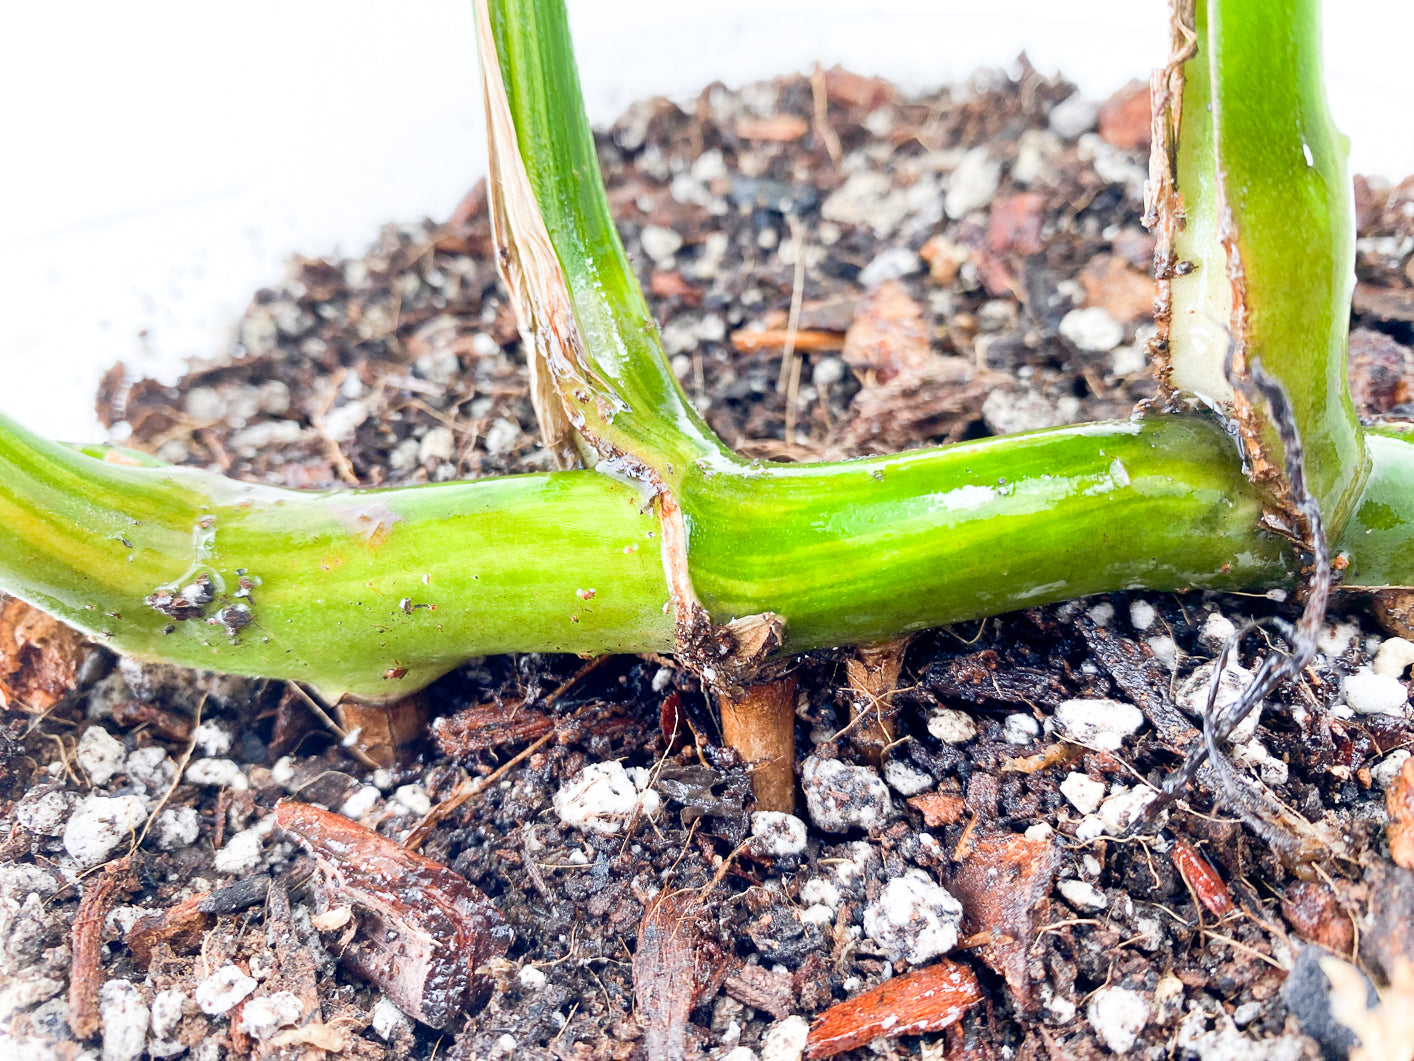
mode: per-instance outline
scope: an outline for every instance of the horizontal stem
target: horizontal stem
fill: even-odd
[[[1348,587],[1408,587],[1414,584],[1414,432],[1369,428],[1365,436],[1371,459],[1372,470],[1339,546],[1350,562],[1342,583]]]
[[[657,521],[639,489],[594,472],[567,472],[392,489],[305,493],[235,482],[193,468],[121,466],[47,442],[0,418],[0,587],[134,656],[229,672],[308,681],[325,693],[385,701],[414,690],[471,656],[514,651],[614,652],[665,651],[674,645]],[[1241,473],[1224,432],[1204,418],[1167,416],[1144,421],[1101,423],[826,465],[694,465],[684,478],[691,576],[714,623],[771,610],[784,618],[787,650],[877,641],[903,632],[1093,593],[1124,589],[1261,588],[1292,584],[1296,563],[1286,543],[1255,528],[1262,498]],[[1341,548],[1350,559],[1348,587],[1414,584],[1414,445],[1402,439],[1371,436],[1375,468]],[[212,597],[185,619],[151,606],[205,578]],[[220,621],[248,605],[249,626]]]
[[[36,438],[7,420],[0,425],[0,586],[130,655],[223,671],[309,681],[331,698],[345,692],[384,701],[418,688],[472,656],[507,651],[599,652],[665,650],[673,644],[654,519],[639,490],[601,475],[561,473],[394,489],[310,493],[239,483],[187,467],[141,468],[105,462]],[[163,588],[176,593],[206,577],[213,599],[193,619],[164,614],[144,601]],[[234,629],[219,620],[247,605],[251,623]]]
[[[785,646],[793,650],[876,641],[911,630],[1122,588],[1267,587],[1287,582],[1294,568],[1286,546],[1255,530],[1262,507],[1259,496],[1240,471],[1226,436],[1208,421],[1183,416],[1101,423],[826,465],[772,465],[714,470],[698,466],[682,485],[690,567],[699,598],[717,622],[769,609],[786,619]]]

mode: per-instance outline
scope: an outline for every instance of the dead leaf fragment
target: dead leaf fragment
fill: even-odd
[[[15,708],[34,715],[43,714],[68,695],[75,687],[78,668],[90,648],[83,636],[69,627],[17,598],[3,597],[0,607],[0,707]]]
[[[649,902],[640,924],[638,945],[632,962],[636,1009],[644,1032],[646,1056],[665,1061],[682,1061],[687,1055],[687,1034],[690,1012],[699,1000],[715,993],[726,972],[725,956],[707,932],[703,906],[696,890],[663,891]]]
[[[1389,819],[1387,832],[1392,860],[1400,867],[1414,870],[1414,757],[1404,761],[1399,774],[1387,792],[1387,808]]]
[[[320,873],[315,891],[317,913],[345,904],[353,908],[359,921],[356,932],[331,946],[347,965],[382,989],[401,1009],[429,1027],[438,1028],[477,1003],[485,983],[477,971],[493,956],[505,954],[512,934],[497,910],[481,891],[458,874],[336,814],[309,805],[287,802],[276,808],[276,824],[313,854]]]
[[[983,995],[975,973],[966,965],[944,960],[935,964],[889,980],[825,1011],[811,1025],[805,1055],[814,1061],[861,1047],[878,1038],[938,1031],[956,1022],[970,1006],[981,1000]]]
[[[204,894],[197,894],[163,911],[144,915],[136,920],[125,935],[125,941],[134,962],[141,969],[146,969],[153,959],[159,944],[165,944],[174,951],[194,950],[199,946],[202,932],[211,921],[211,916],[200,908]]]
[[[1031,840],[1019,834],[982,836],[974,840],[964,862],[956,869],[948,886],[964,908],[964,931],[969,934],[990,933],[991,941],[977,949],[978,956],[1005,979],[1019,1010],[1032,1013],[1037,1005],[1025,963],[1039,926],[1049,919],[1049,897],[1061,860],[1059,851],[1051,840]]]
[[[964,436],[969,425],[980,419],[982,403],[989,392],[1012,384],[1010,375],[979,368],[969,359],[929,355],[931,361],[886,383],[861,389],[853,401],[854,418],[842,429],[838,443],[852,452],[887,453],[917,445],[920,438],[952,442]]]
[[[874,372],[879,382],[886,382],[900,375],[916,373],[931,365],[938,357],[932,351],[922,311],[902,283],[896,280],[885,280],[861,300],[845,337],[842,357],[850,366]]]

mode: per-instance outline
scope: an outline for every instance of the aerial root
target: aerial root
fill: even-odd
[[[1276,802],[1272,796],[1241,775],[1227,755],[1225,745],[1234,730],[1276,689],[1299,676],[1316,654],[1316,638],[1325,614],[1331,590],[1332,570],[1320,510],[1305,481],[1304,452],[1285,389],[1256,364],[1250,366],[1251,383],[1267,402],[1284,451],[1288,503],[1304,527],[1300,545],[1311,555],[1304,577],[1305,604],[1296,624],[1273,620],[1287,637],[1289,650],[1274,647],[1262,659],[1250,684],[1235,701],[1221,709],[1216,705],[1222,678],[1241,640],[1261,624],[1247,622],[1230,637],[1217,659],[1202,717],[1203,737],[1191,747],[1182,765],[1167,778],[1157,797],[1127,831],[1127,836],[1144,832],[1180,796],[1205,762],[1211,762],[1211,776],[1220,799],[1239,813],[1245,823],[1288,860],[1305,862],[1329,852],[1330,841],[1320,838],[1311,825]]]

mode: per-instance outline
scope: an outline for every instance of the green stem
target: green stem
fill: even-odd
[[[1347,142],[1330,120],[1322,81],[1318,0],[1198,0],[1195,15],[1196,55],[1186,63],[1177,170],[1187,225],[1176,240],[1177,259],[1193,270],[1173,280],[1173,330],[1170,342],[1171,384],[1230,407],[1234,396],[1221,371],[1231,341],[1235,346],[1237,372],[1256,362],[1286,390],[1304,446],[1307,483],[1321,508],[1328,535],[1337,538],[1359,497],[1371,465],[1346,380],[1346,342],[1354,255],[1352,191],[1346,169]],[[1282,468],[1281,449],[1262,409],[1255,409],[1250,436],[1274,468]]]
[[[586,117],[563,4],[521,0],[489,4],[491,26],[521,158],[543,220],[564,274],[590,370],[587,382],[597,393],[585,394],[583,386],[569,385],[566,405],[585,420],[580,430],[647,465],[661,483],[674,484],[692,461],[708,455],[731,461],[730,450],[718,439],[687,400],[665,355],[656,323],[645,302],[610,213],[591,130]]]
[[[104,462],[38,438],[0,419],[0,586],[129,655],[230,672],[308,681],[332,699],[345,692],[384,701],[415,690],[473,655],[512,651],[662,651],[673,645],[654,518],[644,513],[642,492],[601,475],[561,473],[398,489],[310,493],[239,483],[186,467],[139,468]],[[176,619],[144,602],[163,589],[178,593],[206,576],[214,598],[194,618]],[[219,619],[239,621],[241,605],[250,608],[250,625],[232,630]]]
[[[610,389],[599,426],[624,455],[647,463],[681,509],[687,576],[714,624],[771,611],[783,618],[788,650],[877,641],[916,629],[1114,589],[1266,588],[1293,582],[1297,566],[1288,544],[1257,528],[1268,494],[1245,478],[1223,431],[1208,419],[1179,416],[1090,425],[829,465],[750,465],[725,451],[678,390],[608,215],[568,56],[562,8],[548,4],[549,23],[522,24],[541,7],[519,0],[498,16],[510,74],[538,87],[516,105],[528,125],[518,130],[569,284],[595,377]],[[470,656],[509,651],[623,652],[670,649],[677,644],[658,523],[646,486],[590,471],[383,490],[309,494],[233,482],[194,469],[126,466],[40,440],[0,417],[0,586],[134,656],[232,672],[309,681],[327,695],[389,700],[418,688]],[[1287,185],[1241,178],[1235,161],[1224,173],[1250,291],[1273,297],[1283,277],[1320,306],[1305,318],[1286,300],[1252,315],[1243,339],[1291,393],[1326,505],[1355,513],[1337,547],[1349,561],[1346,585],[1414,585],[1414,449],[1403,439],[1372,436],[1343,483],[1330,480],[1348,454],[1348,398],[1331,392],[1333,279],[1346,259],[1326,245],[1334,228],[1309,248],[1317,263],[1283,265],[1255,222]],[[1331,176],[1323,170],[1299,201],[1332,225]],[[1243,105],[1230,103],[1217,139],[1252,147],[1258,132],[1233,118]],[[536,143],[566,146],[571,164],[562,168]],[[1315,332],[1314,351],[1299,342],[1301,320]]]
[[[1376,427],[1367,432],[1366,440],[1371,458],[1371,471],[1340,544],[1350,563],[1344,574],[1344,585],[1348,587],[1409,587],[1414,584],[1414,434],[1407,430]]]

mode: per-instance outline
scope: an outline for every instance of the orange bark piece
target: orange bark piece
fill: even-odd
[[[1342,909],[1337,899],[1327,886],[1311,881],[1297,881],[1288,889],[1281,906],[1283,914],[1301,938],[1324,947],[1334,953],[1349,957],[1352,953],[1355,941],[1354,924],[1349,914]]]
[[[0,707],[13,707],[34,715],[45,713],[75,688],[78,665],[87,650],[85,639],[79,633],[19,599],[5,597],[0,608]]]
[[[741,118],[735,124],[735,134],[742,139],[763,141],[784,142],[794,141],[805,135],[810,127],[804,118],[791,114],[779,114],[770,117],[760,118]]]
[[[989,250],[995,254],[1016,253],[1027,255],[1039,253],[1042,248],[1041,233],[1046,196],[1033,191],[995,198],[991,205],[986,241]]]
[[[1387,831],[1392,860],[1403,869],[1414,869],[1414,757],[1404,762],[1399,773],[1387,794],[1387,809],[1389,820]]]
[[[68,1000],[68,1018],[70,1026],[78,1038],[87,1039],[98,1031],[100,1024],[98,996],[103,977],[101,968],[102,930],[104,921],[119,895],[126,891],[129,881],[130,859],[126,857],[110,863],[84,889],[71,929],[71,961]]]
[[[860,301],[844,342],[842,357],[851,366],[875,370],[879,383],[900,375],[917,373],[931,364],[938,356],[932,351],[922,311],[901,282],[887,279]]]
[[[883,79],[857,74],[839,67],[834,67],[825,72],[824,77],[826,95],[829,101],[847,107],[858,107],[871,111],[889,102],[895,97],[895,91],[891,83]]]
[[[889,980],[825,1011],[811,1025],[805,1055],[812,1060],[830,1057],[865,1045],[878,1038],[938,1031],[956,1022],[969,1007],[982,999],[983,994],[974,972],[966,965],[944,960],[935,964]]]
[[[650,293],[660,297],[675,297],[693,305],[700,304],[703,295],[702,290],[689,284],[678,272],[655,270],[650,275]]]
[[[922,813],[926,825],[931,828],[954,824],[961,820],[965,809],[965,801],[959,796],[934,791],[907,799],[907,803]]]
[[[792,333],[783,327],[757,330],[742,329],[732,333],[731,338],[734,349],[740,353],[753,353],[765,350],[783,349],[787,344]],[[842,348],[846,337],[840,332],[815,329],[799,329],[794,334],[794,350],[798,352],[834,352]]]
[[[1152,314],[1155,291],[1155,283],[1152,277],[1135,269],[1120,258],[1110,255],[1098,255],[1081,272],[1080,281],[1086,293],[1086,305],[1103,308],[1109,315],[1122,324],[1132,322]]]
[[[1111,96],[1101,109],[1099,117],[1099,131],[1102,138],[1114,146],[1126,150],[1148,149],[1151,137],[1151,110],[1149,85],[1145,81],[1133,80]]]
[[[1236,910],[1225,882],[1214,867],[1190,844],[1181,838],[1175,840],[1171,858],[1185,881],[1205,908],[1218,917],[1224,917]]]

